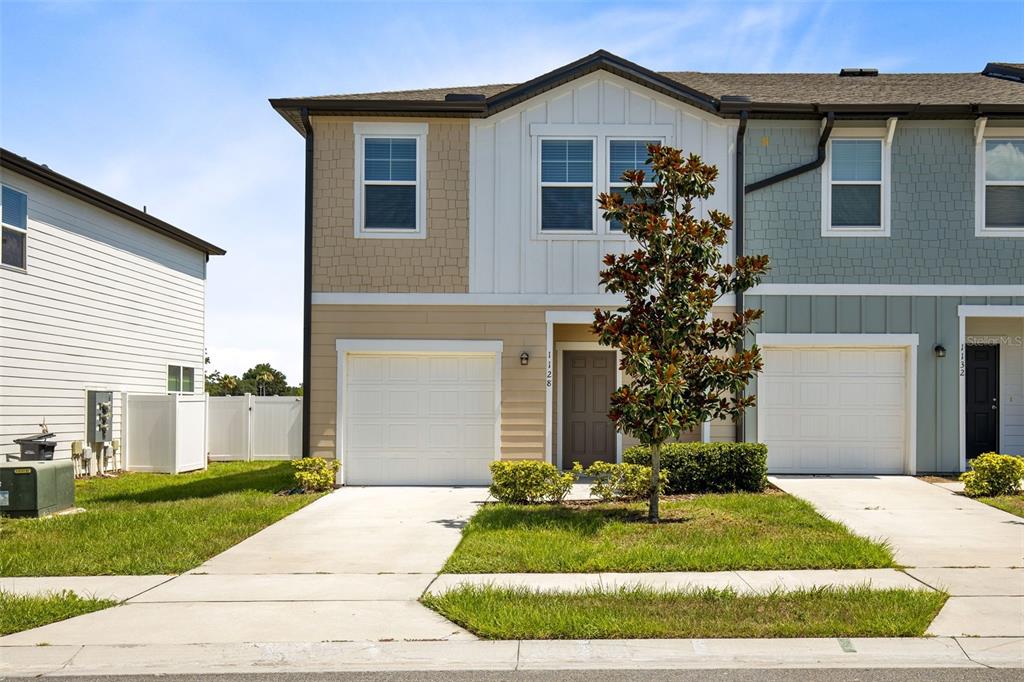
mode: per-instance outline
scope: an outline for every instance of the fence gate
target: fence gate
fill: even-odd
[[[275,460],[296,459],[301,456],[301,428],[302,398],[289,396],[255,396],[248,394],[244,396],[210,397],[208,401],[209,458],[216,461],[239,460]]]
[[[202,469],[206,466],[207,408],[205,395],[159,395],[126,393],[122,395],[123,415],[123,460],[125,470],[170,473],[178,473]]]

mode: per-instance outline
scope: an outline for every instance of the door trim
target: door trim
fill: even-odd
[[[841,348],[901,348],[905,350],[906,374],[906,450],[904,458],[904,469],[906,474],[916,475],[917,447],[917,358],[919,339],[918,334],[807,334],[757,333],[754,342],[761,347],[818,347]],[[758,408],[756,424],[759,442],[763,442],[763,411]],[[757,374],[759,390],[763,372]]]
[[[557,413],[561,423],[564,418],[564,351],[603,351],[615,354],[616,361],[615,376],[615,389],[623,384],[623,373],[619,366],[620,356],[618,349],[610,348],[595,342],[558,342],[554,343],[557,360],[558,383],[557,400]],[[560,423],[557,435],[557,457],[556,466],[561,470],[563,466],[562,455],[563,446],[564,424]],[[617,428],[615,432],[616,452],[616,463],[622,463],[623,435]]]
[[[347,396],[347,385],[345,377],[347,358],[349,354],[394,354],[433,355],[440,354],[493,356],[494,366],[494,461],[501,459],[501,383],[503,342],[499,340],[362,339],[336,339],[337,363],[335,456],[342,464],[338,476],[338,483],[345,484],[347,466],[345,442],[345,411]]]

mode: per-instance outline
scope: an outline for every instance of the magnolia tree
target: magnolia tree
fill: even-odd
[[[651,184],[642,169],[624,172],[625,194],[602,193],[598,199],[606,219],[617,221],[638,247],[630,253],[605,255],[600,281],[606,292],[625,295],[626,305],[614,311],[596,310],[593,328],[601,344],[619,349],[622,369],[631,379],[612,394],[609,416],[620,431],[631,435],[650,448],[652,469],[649,521],[659,520],[659,489],[660,452],[663,444],[710,420],[738,416],[755,401],[754,396],[743,397],[743,390],[763,364],[757,346],[738,351],[749,325],[761,317],[761,310],[747,310],[727,320],[711,318],[712,306],[725,294],[742,292],[757,284],[768,268],[768,256],[740,256],[734,265],[721,262],[721,248],[725,245],[733,222],[727,214],[712,209],[704,219],[694,216],[697,201],[712,196],[718,171],[695,154],[685,158],[680,149],[650,144],[648,164],[655,175]]]

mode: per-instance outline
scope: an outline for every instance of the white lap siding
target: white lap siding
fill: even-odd
[[[206,254],[5,169],[2,183],[28,195],[27,272],[0,269],[0,456],[18,451],[13,439],[36,431],[43,420],[58,437],[57,457],[70,457],[70,441],[84,439],[86,389],[101,389],[114,391],[114,437],[121,437],[121,392],[166,393],[167,364],[195,367],[195,392],[203,392]]]

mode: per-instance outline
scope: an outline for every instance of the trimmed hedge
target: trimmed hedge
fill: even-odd
[[[666,493],[671,494],[704,493],[761,492],[767,487],[767,448],[764,444],[716,442],[712,443],[666,443],[661,448],[660,467],[667,475]],[[623,455],[624,462],[646,466],[651,466],[650,450],[649,446],[635,446],[626,450]]]
[[[965,494],[969,497],[1015,495],[1021,492],[1021,481],[1024,476],[1024,458],[991,452],[981,454],[970,462],[971,469],[961,475],[960,479],[965,485]]]

